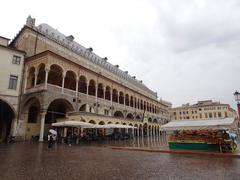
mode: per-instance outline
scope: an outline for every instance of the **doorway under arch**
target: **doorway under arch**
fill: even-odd
[[[5,141],[10,134],[12,123],[12,122],[15,117],[15,113],[11,106],[6,102],[0,99],[0,142],[1,142]]]

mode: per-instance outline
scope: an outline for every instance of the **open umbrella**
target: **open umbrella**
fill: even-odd
[[[57,131],[56,131],[52,129],[51,129],[48,131],[52,134],[57,135]]]

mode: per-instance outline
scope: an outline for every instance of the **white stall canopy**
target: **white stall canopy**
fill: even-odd
[[[123,128],[135,128],[135,127],[127,125],[117,124],[111,124],[101,125],[93,124],[85,122],[79,121],[64,121],[60,122],[52,123],[52,126],[57,127],[74,127],[91,128],[97,128],[101,129],[100,128],[104,129]]]
[[[78,127],[87,128],[91,128],[95,125],[90,123],[79,121],[64,121],[60,122],[52,123],[52,126],[59,127]]]
[[[223,118],[219,119],[204,119],[198,120],[194,119],[188,120],[178,120],[172,121],[162,126],[161,127],[160,129],[164,131],[183,130],[214,130],[229,129],[234,122],[234,118]]]

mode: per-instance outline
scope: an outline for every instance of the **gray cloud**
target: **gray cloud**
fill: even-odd
[[[12,9],[18,15],[17,26],[16,25],[16,16],[11,16],[5,17],[6,11],[0,11],[1,22],[4,24],[1,28],[1,34],[12,38],[20,28],[29,13],[37,19],[37,23],[46,22],[66,34],[73,34],[77,41],[87,47],[93,47],[94,51],[101,56],[107,56],[110,62],[114,64],[119,64],[121,69],[128,70],[131,75],[136,75],[138,79],[142,79],[144,83],[154,90],[158,92],[159,97],[172,102],[174,106],[189,102],[193,103],[198,100],[211,99],[228,103],[235,107],[233,92],[240,89],[239,81],[240,73],[240,50],[240,10],[240,2],[236,0],[153,0],[142,0],[138,1],[134,0],[110,1],[112,0],[94,1],[95,0],[76,2],[72,2],[71,8],[65,8],[66,4],[58,1],[58,5],[53,14],[53,8],[57,3],[53,1],[43,1],[33,5],[26,0],[20,2],[16,2],[16,9]],[[11,2],[4,2],[6,7],[11,5]],[[44,13],[41,11],[44,7]],[[23,12],[29,12],[25,15]],[[48,6],[44,5],[46,2]]]

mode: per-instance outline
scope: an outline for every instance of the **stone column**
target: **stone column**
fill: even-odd
[[[24,73],[24,94],[26,91],[28,79],[28,68],[27,65]]]
[[[62,88],[61,93],[64,93],[64,89],[65,79],[66,73],[63,73],[62,82]]]
[[[124,101],[124,110],[126,105],[125,100],[125,94],[123,95]]]
[[[44,89],[47,89],[47,85],[48,77],[49,70],[47,69],[45,69],[45,82]]]
[[[76,81],[76,98],[78,95],[78,90],[79,82],[79,78],[77,76]]]
[[[34,88],[36,86],[37,82],[37,80],[38,72],[35,72],[34,75],[35,75],[34,80]]]
[[[111,88],[110,92],[110,96],[111,104],[112,107],[113,98],[112,95],[113,97],[113,92]]]
[[[141,131],[142,134],[142,137],[144,137],[143,128],[141,129],[142,133]]]
[[[87,89],[87,93],[86,94],[88,99],[88,92],[89,86],[89,82],[86,83]]]
[[[113,100],[112,95],[112,89],[111,88],[110,93],[111,107],[111,116],[113,116],[113,103],[112,98]]]
[[[42,142],[43,142],[44,132],[45,120],[45,116],[47,112],[45,111],[40,113],[42,114],[40,115],[41,117],[41,121],[40,132],[39,141]]]
[[[97,104],[98,94],[98,85],[95,85],[95,100]]]
[[[119,103],[119,100],[120,99],[119,95],[120,93],[119,92],[117,93],[118,97],[117,101],[118,101],[117,103]]]
[[[138,126],[137,131],[137,137],[139,137],[139,134],[140,130]]]

